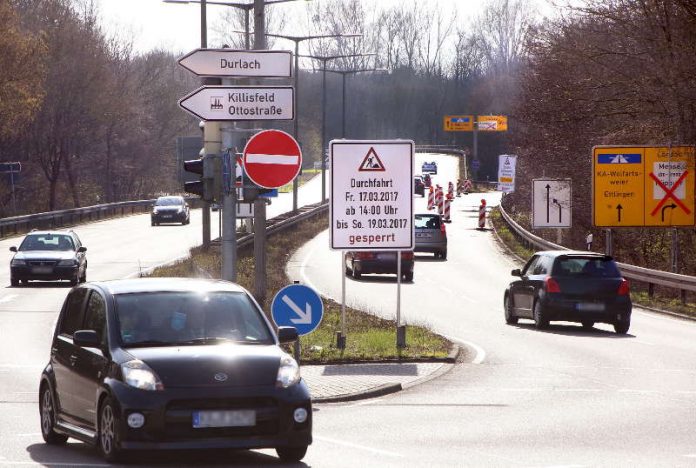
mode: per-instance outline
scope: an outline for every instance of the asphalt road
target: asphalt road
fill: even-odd
[[[588,332],[575,325],[554,325],[543,333],[523,321],[517,326],[504,325],[501,301],[513,262],[501,253],[489,232],[475,230],[480,195],[471,194],[458,199],[453,206],[453,223],[447,227],[450,243],[447,261],[435,261],[428,256],[418,257],[413,284],[403,284],[402,315],[407,324],[424,323],[466,345],[466,360],[440,378],[387,397],[349,404],[316,405],[314,417],[314,443],[300,466],[344,467],[365,466],[543,466],[547,467],[620,466],[696,466],[696,328],[694,324],[636,310],[630,334],[622,338],[600,324]],[[0,294],[0,466],[90,467],[107,466],[90,446],[72,441],[67,447],[48,447],[41,440],[36,399],[38,376],[47,359],[52,326],[68,286],[44,285],[27,288],[6,288]],[[89,249],[89,279],[116,278],[138,273],[138,262],[145,268],[184,255],[189,246],[200,243],[200,219],[195,215],[190,226],[151,228],[145,215],[79,226],[78,230]],[[290,263],[290,277],[309,283],[328,295],[340,298],[340,253],[328,250],[328,233],[323,233],[297,252]],[[274,466],[279,463],[272,450],[255,451],[151,454],[131,466]],[[393,279],[364,277],[361,281],[347,280],[348,302],[389,317],[395,315],[396,289]],[[445,156],[425,158],[438,160],[441,174],[436,180],[454,179],[456,160]],[[7,270],[0,274],[0,284],[10,284]],[[499,194],[486,194],[489,204],[496,204]],[[2,241],[0,250],[17,243]],[[319,193],[308,187],[306,193]]]
[[[441,378],[403,392],[356,406],[322,406],[316,420],[317,445],[312,447],[306,461],[322,460],[328,445],[338,453],[332,466],[610,466],[696,466],[696,324],[634,309],[632,326],[627,336],[616,335],[609,325],[597,325],[589,332],[574,324],[553,323],[547,331],[537,331],[529,321],[521,320],[517,327],[504,324],[501,295],[511,279],[510,270],[518,266],[501,251],[491,232],[476,230],[478,206],[485,197],[489,206],[499,203],[499,193],[464,195],[453,203],[453,222],[448,227],[448,261],[434,260],[431,255],[417,256],[413,283],[402,284],[401,316],[407,324],[424,324],[466,346],[466,361]],[[341,293],[341,253],[329,251],[328,231],[314,238],[292,257],[288,270],[291,276],[340,301]],[[387,318],[396,315],[396,277],[379,275],[346,280],[347,303]],[[437,156],[441,173],[435,181],[452,179],[451,156]],[[416,210],[425,208],[422,200],[417,200]],[[323,444],[321,436],[333,439]]]

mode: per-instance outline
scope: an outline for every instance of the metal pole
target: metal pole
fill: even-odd
[[[299,106],[299,58],[299,40],[295,40],[295,50],[294,75],[295,110],[296,114],[294,120],[294,138],[299,142],[299,114],[298,110]],[[293,181],[293,212],[297,212],[298,206],[298,195],[299,181],[297,177]]]
[[[248,50],[250,49],[250,38],[249,29],[250,23],[249,19],[250,9],[246,7],[245,12],[245,49]]]
[[[475,164],[479,164],[478,161],[478,121],[477,123],[478,116],[474,114],[473,131],[473,160]],[[474,166],[474,180],[478,179],[478,168]]]
[[[12,171],[12,167],[10,167],[10,171],[11,187],[11,194],[12,206],[13,214],[15,217],[17,213],[16,204],[15,186],[14,177],[14,171]]]
[[[672,228],[671,243],[671,270],[674,274],[678,272],[679,243],[678,232],[676,228]]]
[[[341,266],[340,270],[342,277],[342,284],[341,317],[341,330],[338,334],[337,339],[337,349],[344,349],[346,340],[345,310],[345,306],[346,300],[345,301],[346,291],[346,271],[345,261],[346,255],[345,251],[341,251]]]
[[[206,3],[207,0],[201,0],[201,12],[200,16],[201,26],[201,47],[206,49],[207,45],[207,26]]]
[[[326,157],[325,153],[326,145],[326,78],[326,59],[323,62],[322,75],[322,131],[321,161],[322,179],[322,202],[326,200]]]
[[[222,130],[223,150],[229,153],[224,156],[230,158],[229,164],[230,172],[231,186],[224,188],[230,190],[224,190],[222,213],[220,214],[223,218],[221,244],[222,264],[221,279],[229,281],[236,282],[237,245],[236,232],[236,225],[237,221],[236,216],[236,188],[235,184],[236,174],[236,167],[235,140],[239,138],[234,131],[234,127],[227,122],[225,126]],[[224,82],[231,81],[226,79]]]
[[[202,208],[202,246],[204,250],[208,250],[210,246],[211,234],[211,216],[210,203],[204,200]],[[201,0],[200,22],[201,36],[201,48],[207,48],[207,25],[206,4],[206,0]],[[204,147],[205,149],[206,131],[205,126],[209,125],[207,122],[204,127]],[[204,77],[201,84],[206,84]]]
[[[346,103],[345,99],[346,91],[346,85],[345,81],[346,79],[346,75],[345,73],[341,73],[342,79],[342,134],[341,132],[342,138],[345,138],[346,116]]]
[[[612,229],[610,229],[612,228],[606,229],[606,240],[605,253],[608,255],[612,255],[613,250],[612,241],[613,241],[612,236]]]
[[[254,246],[255,268],[254,295],[257,301],[261,304],[265,304],[267,284],[266,283],[266,234],[265,226],[266,218],[266,202],[264,198],[257,198],[254,202]]]
[[[397,301],[396,324],[396,344],[397,348],[402,348],[406,346],[405,327],[401,325],[401,313],[400,306],[401,290],[402,266],[401,251],[396,251],[397,259]]]

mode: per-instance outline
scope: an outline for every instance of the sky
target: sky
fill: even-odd
[[[95,0],[100,12],[103,26],[108,34],[127,39],[132,39],[136,53],[144,53],[156,48],[185,53],[200,47],[200,4],[168,4],[160,0]],[[418,0],[420,1],[438,3],[445,10],[456,11],[461,22],[465,22],[480,11],[491,0]],[[290,17],[299,16],[305,7],[305,2],[297,1],[266,7],[281,10]],[[214,23],[229,7],[209,5],[207,11],[209,31]],[[366,6],[372,5],[376,8],[388,8],[402,2],[404,0],[363,0]],[[317,3],[323,0],[312,0]]]

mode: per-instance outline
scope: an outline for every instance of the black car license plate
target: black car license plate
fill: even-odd
[[[256,415],[254,410],[203,410],[199,411],[194,411],[192,415],[192,422],[193,428],[231,427],[247,427],[256,425]]]
[[[577,310],[583,312],[603,312],[605,309],[605,303],[597,303],[589,302],[587,303],[577,303],[576,306]]]
[[[33,267],[31,271],[32,271],[33,274],[49,274],[53,272],[53,268],[49,266],[36,266],[38,267]]]

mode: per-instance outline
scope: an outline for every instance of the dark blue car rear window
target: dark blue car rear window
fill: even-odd
[[[621,275],[613,259],[592,257],[560,257],[556,260],[552,274],[554,276],[601,277],[620,277]]]

